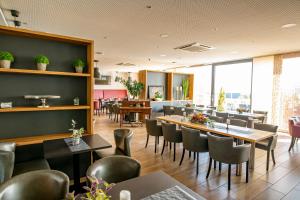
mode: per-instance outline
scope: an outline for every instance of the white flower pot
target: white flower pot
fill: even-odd
[[[80,137],[74,137],[73,136],[72,141],[73,146],[81,144],[80,143]]]
[[[48,64],[42,63],[37,63],[37,69],[42,71],[46,71],[47,65]]]
[[[10,60],[0,60],[0,68],[10,68],[11,62]]]
[[[83,67],[79,66],[75,66],[76,72],[78,73],[82,73],[83,71]]]

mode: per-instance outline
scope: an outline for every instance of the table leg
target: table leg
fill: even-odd
[[[120,113],[120,129],[122,127],[123,119],[124,118],[123,113]]]
[[[73,154],[73,172],[74,188],[75,192],[78,193],[80,192],[80,169],[79,154]]]
[[[255,163],[255,142],[251,142],[250,157],[250,163],[249,167],[250,169],[254,169]]]

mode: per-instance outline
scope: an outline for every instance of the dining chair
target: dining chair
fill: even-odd
[[[194,113],[195,109],[191,108],[185,108],[185,111],[186,115],[190,115]]]
[[[246,121],[247,123],[246,127],[251,128],[253,128],[254,120],[253,118],[246,114],[234,114],[233,117],[234,119],[238,119]]]
[[[100,105],[99,100],[95,100],[93,101],[94,111],[94,115],[100,115]]]
[[[108,108],[108,111],[109,119],[113,120],[114,111],[113,106],[113,102],[112,104],[111,102],[107,104]]]
[[[173,142],[174,145],[174,150],[173,161],[175,161],[176,155],[176,143],[182,143],[182,134],[181,130],[177,130],[176,128],[176,124],[162,123],[162,130],[164,139],[163,148],[161,154],[162,156],[165,148],[166,142],[169,142],[170,144],[170,150]]]
[[[179,165],[179,167],[182,163],[184,158],[185,152],[185,150],[196,153],[197,165],[196,173],[198,176],[199,168],[199,153],[204,152],[208,152],[208,140],[206,135],[202,134],[201,133],[199,130],[183,127],[182,128],[182,135],[183,149],[182,156]]]
[[[222,122],[225,123],[226,123],[227,118],[228,120],[229,114],[225,112],[216,112],[216,116],[218,117],[222,117],[224,121]]]
[[[149,136],[154,136],[155,138],[155,154],[157,150],[157,144],[159,144],[159,137],[162,136],[163,136],[162,130],[162,126],[160,125],[158,125],[157,120],[153,119],[146,119],[146,124],[147,138],[145,147],[146,149],[148,144],[149,138]]]
[[[114,138],[116,147],[114,148],[110,148],[101,150],[97,150],[93,152],[94,160],[99,159],[110,156],[118,155],[122,155],[126,156],[131,157],[131,150],[130,145],[131,147],[131,141],[133,136],[133,132],[129,129],[115,129],[114,132]]]
[[[178,115],[183,116],[185,112],[185,108],[180,106],[181,107],[174,107],[174,115]]]
[[[174,115],[174,108],[175,107],[171,106],[164,105],[163,108],[164,116],[169,115]]]
[[[288,151],[289,151],[293,148],[296,141],[296,139],[300,138],[300,124],[298,120],[298,118],[294,117],[293,117],[289,119],[288,124],[289,125],[288,128],[289,133],[292,138],[291,137],[291,141],[290,146]]]
[[[209,119],[218,123],[224,123],[224,121],[223,117],[219,117],[211,115],[207,116],[209,117]]]
[[[209,160],[209,165],[206,177],[208,179],[210,172],[211,168],[212,160],[218,161],[222,163],[228,164],[228,190],[232,189],[231,188],[231,165],[234,164],[241,164],[245,162],[246,162],[246,183],[248,183],[249,171],[250,148],[250,144],[246,144],[235,146],[233,146],[233,138],[231,137],[221,137],[207,133],[208,139],[208,146],[210,159]]]
[[[114,117],[114,121],[118,122],[119,120],[120,112],[120,108],[118,104],[113,104],[113,109]]]
[[[256,114],[261,114],[264,116],[256,118],[258,121],[262,123],[266,123],[267,121],[268,111],[263,111],[253,110],[253,113]]]
[[[37,199],[50,200],[56,200],[65,199],[66,196],[69,190],[69,179],[67,175],[62,172],[54,170],[39,170],[25,173],[14,177],[4,183],[0,187],[0,200],[33,200]]]
[[[255,123],[254,124],[254,129],[265,131],[273,132],[274,134],[275,135],[270,138],[257,142],[255,145],[256,148],[267,151],[267,160],[266,169],[268,172],[269,168],[269,165],[270,151],[271,153],[274,166],[276,164],[275,160],[274,151],[276,147],[278,135],[276,134],[277,132],[278,126],[269,124]]]
[[[247,121],[239,119],[232,118],[231,117],[230,122],[229,124],[235,126],[243,127],[247,127]]]
[[[109,183],[117,183],[130,179],[137,177],[140,175],[141,165],[138,161],[132,158],[124,156],[109,156],[111,157],[106,157],[95,162],[89,167],[86,173],[87,176],[92,176],[98,178],[96,179],[101,179]]]
[[[4,143],[0,143],[0,183],[1,184],[11,178],[13,174],[15,158],[15,149],[16,145],[15,143],[7,142],[2,142]]]

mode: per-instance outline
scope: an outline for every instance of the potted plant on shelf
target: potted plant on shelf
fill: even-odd
[[[77,122],[76,121],[72,119],[71,126],[72,135],[73,145],[76,145],[80,144],[80,137],[81,139],[83,132],[84,134],[84,129],[83,127],[79,129],[76,129]]]
[[[189,86],[189,80],[185,79],[187,80],[182,80],[182,84],[183,92],[184,100],[188,99],[187,98]]]
[[[154,95],[155,101],[162,101],[163,99],[163,95],[158,91],[156,91]]]
[[[36,55],[35,61],[37,65],[37,69],[42,71],[46,71],[47,65],[49,64],[49,60],[46,56],[42,55],[38,55],[37,57]]]
[[[11,63],[14,62],[14,58],[12,54],[9,52],[5,51],[1,51],[0,54],[0,68],[10,68]]]
[[[81,59],[78,59],[73,62],[73,66],[74,66],[77,73],[82,73],[85,66],[84,60],[83,62]]]

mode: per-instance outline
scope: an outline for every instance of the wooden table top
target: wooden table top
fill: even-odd
[[[129,190],[131,193],[131,200],[139,200],[146,197],[151,195],[165,190],[172,187],[177,186],[178,186],[186,192],[195,198],[200,200],[205,199],[188,188],[181,183],[176,180],[165,173],[161,171],[159,171],[143,176],[142,176],[125,181],[119,183],[114,186],[111,191],[110,194],[112,196],[112,200],[119,200],[119,194],[121,190]]]
[[[143,110],[148,110],[153,108],[151,107],[125,107],[121,106],[120,109],[121,110],[130,110],[134,109]]]
[[[85,152],[89,152],[95,150],[109,148],[113,147],[112,146],[112,145],[100,136],[97,134],[92,134],[90,135],[86,135],[82,137],[82,139],[89,147],[89,149],[78,149],[78,151],[72,152],[69,147],[64,140],[64,138],[62,139],[51,140],[45,141],[43,142],[44,154],[45,158],[50,159],[48,158],[53,158],[65,156],[75,154],[80,154]]]
[[[226,136],[232,137],[246,141],[251,142],[257,142],[268,138],[274,135],[274,133],[272,132],[264,131],[253,129],[229,125],[229,129],[227,131],[226,126],[226,124],[219,123],[215,123],[214,127],[209,127],[208,125],[202,124],[196,124],[184,119],[184,117],[176,115],[171,115],[173,116],[165,116],[157,117],[158,120],[166,121],[169,122],[183,126],[187,127],[201,130],[207,132],[209,132]]]

